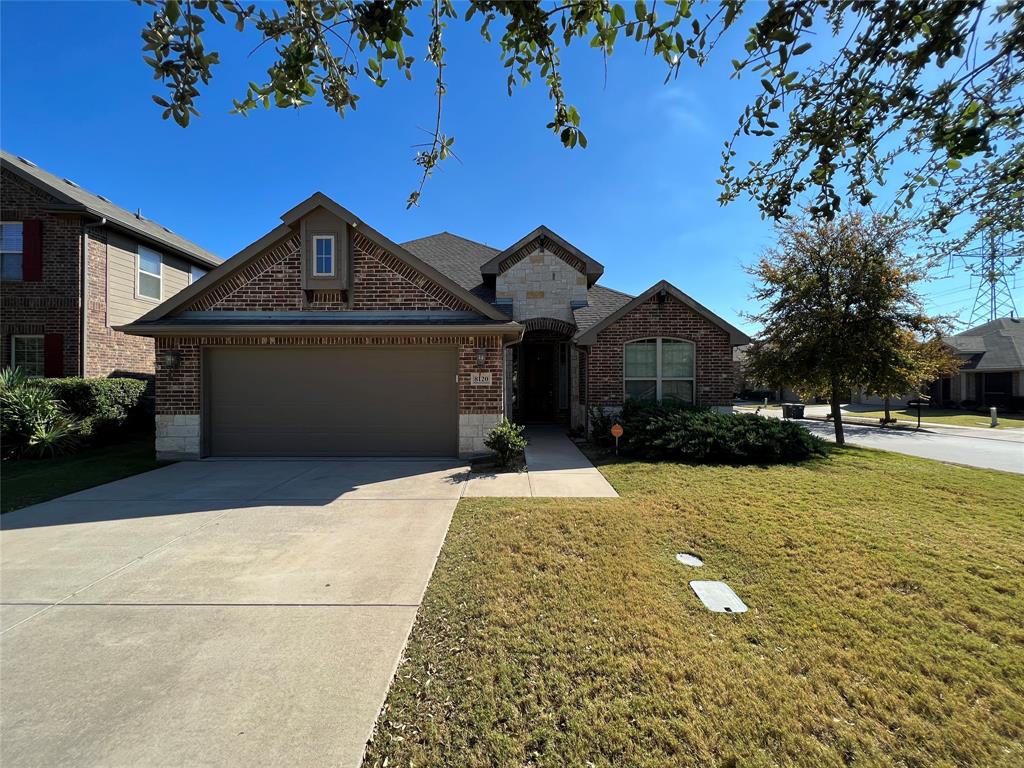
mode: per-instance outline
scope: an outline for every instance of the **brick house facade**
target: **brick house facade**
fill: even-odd
[[[113,326],[136,318],[159,302],[135,297],[135,260],[140,246],[167,256],[161,267],[161,295],[168,299],[174,286],[185,287],[192,276],[191,265],[207,270],[221,261],[157,225],[119,208],[101,198],[18,157],[3,153],[0,171],[0,217],[4,230],[4,269],[0,289],[0,368],[18,364],[34,375],[107,377],[122,375],[152,379],[154,372],[153,340],[117,332]]]
[[[157,453],[168,458],[240,455],[476,455],[486,452],[485,435],[502,417],[561,420],[584,429],[589,407],[618,408],[624,400],[624,347],[640,339],[673,339],[693,345],[693,400],[706,406],[729,407],[732,397],[732,347],[747,340],[743,334],[665,282],[636,298],[595,285],[604,268],[544,227],[502,252],[446,233],[398,246],[320,192],[281,216],[283,223],[188,289],[121,330],[156,340]],[[415,370],[402,363],[414,353],[424,366]]]

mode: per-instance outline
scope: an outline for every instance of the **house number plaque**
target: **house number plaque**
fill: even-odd
[[[471,375],[471,386],[488,386],[492,384],[492,372],[473,372]]]

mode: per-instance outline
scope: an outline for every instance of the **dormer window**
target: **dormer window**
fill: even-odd
[[[335,239],[333,235],[318,235],[314,237],[314,277],[331,277],[335,275]]]

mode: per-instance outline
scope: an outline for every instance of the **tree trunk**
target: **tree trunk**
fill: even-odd
[[[891,419],[890,406],[890,402],[891,398],[887,395],[884,399],[884,420],[885,424],[890,423]]]
[[[840,389],[839,382],[834,379],[832,383],[831,392],[831,409],[834,426],[836,444],[842,447],[845,443],[842,421],[840,402]]]

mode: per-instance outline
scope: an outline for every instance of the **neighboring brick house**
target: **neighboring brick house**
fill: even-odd
[[[283,215],[282,224],[216,269],[205,279],[121,330],[156,339],[157,453],[170,459],[215,456],[473,455],[485,452],[484,436],[504,415],[519,421],[559,421],[585,429],[589,406],[619,409],[626,397],[678,400],[729,409],[733,393],[732,347],[750,339],[667,282],[659,282],[636,298],[597,285],[603,266],[543,226],[504,251],[445,233],[398,245],[319,192]]]
[[[17,365],[33,375],[53,377],[82,375],[96,378],[117,375],[154,378],[154,345],[151,339],[126,335],[113,327],[134,321],[223,261],[154,222],[113,205],[110,201],[41,169],[25,159],[4,152],[0,154],[0,329],[0,367]]]

